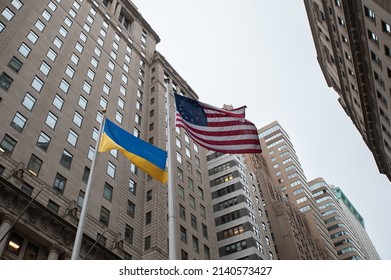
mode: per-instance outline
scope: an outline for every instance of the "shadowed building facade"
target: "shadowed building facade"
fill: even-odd
[[[314,0],[305,0],[304,2],[317,54],[317,59],[328,86],[333,88],[338,94],[338,101],[354,124],[373,155],[379,171],[391,180],[391,50],[391,6],[390,1],[378,0],[360,0],[356,1],[340,0],[330,0],[326,1]]]

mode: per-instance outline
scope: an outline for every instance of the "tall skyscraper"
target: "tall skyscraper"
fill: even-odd
[[[70,259],[76,231],[103,114],[103,108],[107,111],[105,116],[130,133],[163,149],[167,148],[167,133],[171,133],[175,142],[172,147],[175,193],[176,259],[216,259],[218,255],[205,151],[194,143],[183,131],[173,128],[174,110],[169,118],[166,114],[166,92],[177,91],[197,99],[192,89],[155,48],[161,39],[129,0],[24,1],[20,0],[0,1],[0,234],[6,234],[0,243],[0,255],[2,259]],[[167,186],[152,179],[116,150],[97,154],[97,158],[80,256],[89,259],[168,259]],[[167,131],[167,119],[171,121],[171,129]],[[172,98],[170,104],[173,109],[174,102]]]
[[[257,186],[262,198],[262,204],[264,207],[264,215],[268,221],[268,226],[270,229],[272,239],[278,259],[285,260],[317,260],[325,258],[321,252],[319,247],[314,243],[309,232],[308,223],[304,216],[299,210],[283,193],[280,188],[273,183],[273,175],[270,174],[266,161],[262,155],[246,155],[246,164],[251,171],[255,174],[258,181]]]
[[[355,236],[360,246],[361,251],[365,254],[365,259],[370,260],[379,260],[380,257],[375,248],[365,228],[364,219],[357,210],[340,188],[335,186],[330,186],[333,192],[340,203],[340,204]]]
[[[333,88],[337,92],[339,97],[338,101],[359,131],[373,155],[380,172],[384,174],[391,180],[391,92],[391,6],[389,1],[375,0],[360,0],[356,1],[340,0],[319,1],[315,0],[304,0],[310,26],[317,53],[317,58],[328,86]]]
[[[328,184],[320,177],[309,182],[308,183],[322,216],[330,236],[340,259],[344,260],[348,259],[351,260],[360,260],[365,259],[364,255],[349,221],[336,196]]]
[[[275,259],[276,255],[267,217],[266,217],[263,200],[258,187],[258,181],[255,174],[249,172],[243,155],[233,155],[214,152],[208,152],[207,156],[214,214],[219,252],[219,259],[252,259],[256,260]]]
[[[305,175],[291,141],[289,136],[278,122],[276,121],[258,130],[259,136],[264,156],[274,184],[287,198],[306,218],[308,230],[315,245],[318,249],[321,259],[338,259],[337,255],[318,208],[309,188]]]
[[[308,182],[305,176],[289,136],[279,123],[276,121],[258,130],[263,153],[264,161],[270,175],[270,179],[276,189],[269,188],[269,194],[275,193],[274,197],[263,191],[263,198],[271,197],[274,199],[266,204],[272,205],[279,201],[284,202],[284,206],[279,207],[280,215],[268,215],[271,223],[271,230],[277,254],[282,258],[288,258],[293,255],[295,260],[307,258],[352,260],[373,259],[380,259],[363,226],[363,219],[349,201],[340,190],[330,187],[321,177]],[[282,223],[285,213],[281,210],[290,208],[295,209],[299,213],[295,215],[300,223],[304,224],[305,231],[295,231],[295,241],[303,242],[305,234],[309,234],[309,238],[314,244],[309,242],[303,251],[303,245],[286,247],[287,242],[293,242],[293,237],[286,238],[291,230],[286,223]],[[258,165],[251,167],[262,171],[262,161],[258,159]],[[309,248],[313,255],[308,255]],[[289,211],[294,214],[294,210]],[[306,250],[307,254],[302,254]]]

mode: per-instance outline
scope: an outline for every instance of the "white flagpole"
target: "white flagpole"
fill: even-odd
[[[167,99],[166,97],[167,103],[166,107],[167,119],[167,143],[168,165],[168,224],[169,246],[169,260],[176,260],[176,227],[175,206],[175,193],[173,176],[172,167],[171,144],[172,133],[171,128],[170,122],[171,118],[170,111],[171,104],[170,103],[170,97],[171,83],[170,79],[166,79],[166,93]]]
[[[98,139],[95,148],[95,152],[93,156],[90,173],[87,184],[81,213],[78,225],[72,253],[71,260],[78,260],[79,256],[85,223],[87,214],[87,210],[89,199],[90,191],[92,186],[93,176],[94,171],[96,163],[96,158],[98,151],[99,145],[101,140],[102,130],[104,126],[106,118],[105,117],[106,110],[103,110],[103,117],[100,126]]]

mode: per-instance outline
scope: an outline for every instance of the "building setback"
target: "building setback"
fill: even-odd
[[[71,253],[84,196],[104,109],[108,118],[124,129],[162,149],[166,149],[167,136],[166,92],[178,91],[193,98],[198,98],[190,87],[156,49],[160,39],[131,2],[118,0],[32,1],[0,1],[0,233],[8,233],[0,243],[0,255],[2,259],[69,259]],[[98,154],[88,208],[88,213],[80,255],[82,259],[168,259],[167,186],[151,179],[120,153],[113,151]],[[174,141],[172,145],[176,209],[177,259],[216,259],[218,255],[205,151],[199,147],[182,131],[171,129]],[[23,210],[32,200],[31,204],[22,215]],[[21,213],[21,218],[11,227]],[[171,119],[173,125],[173,109]]]
[[[317,54],[317,59],[328,86],[333,88],[339,96],[338,101],[357,128],[374,157],[376,163],[380,172],[386,175],[391,181],[391,93],[391,6],[389,1],[375,0],[360,0],[356,1],[338,0],[321,1],[317,0],[304,0],[310,26]]]

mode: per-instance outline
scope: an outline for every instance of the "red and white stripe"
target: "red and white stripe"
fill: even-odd
[[[176,126],[184,128],[192,139],[200,145],[207,149],[219,152],[235,154],[257,153],[261,152],[257,129],[254,124],[244,118],[245,116],[245,107],[241,107],[233,110],[224,110],[199,102],[199,103],[204,109],[207,119],[207,126],[199,126],[188,122],[182,118],[179,112],[176,112]]]

